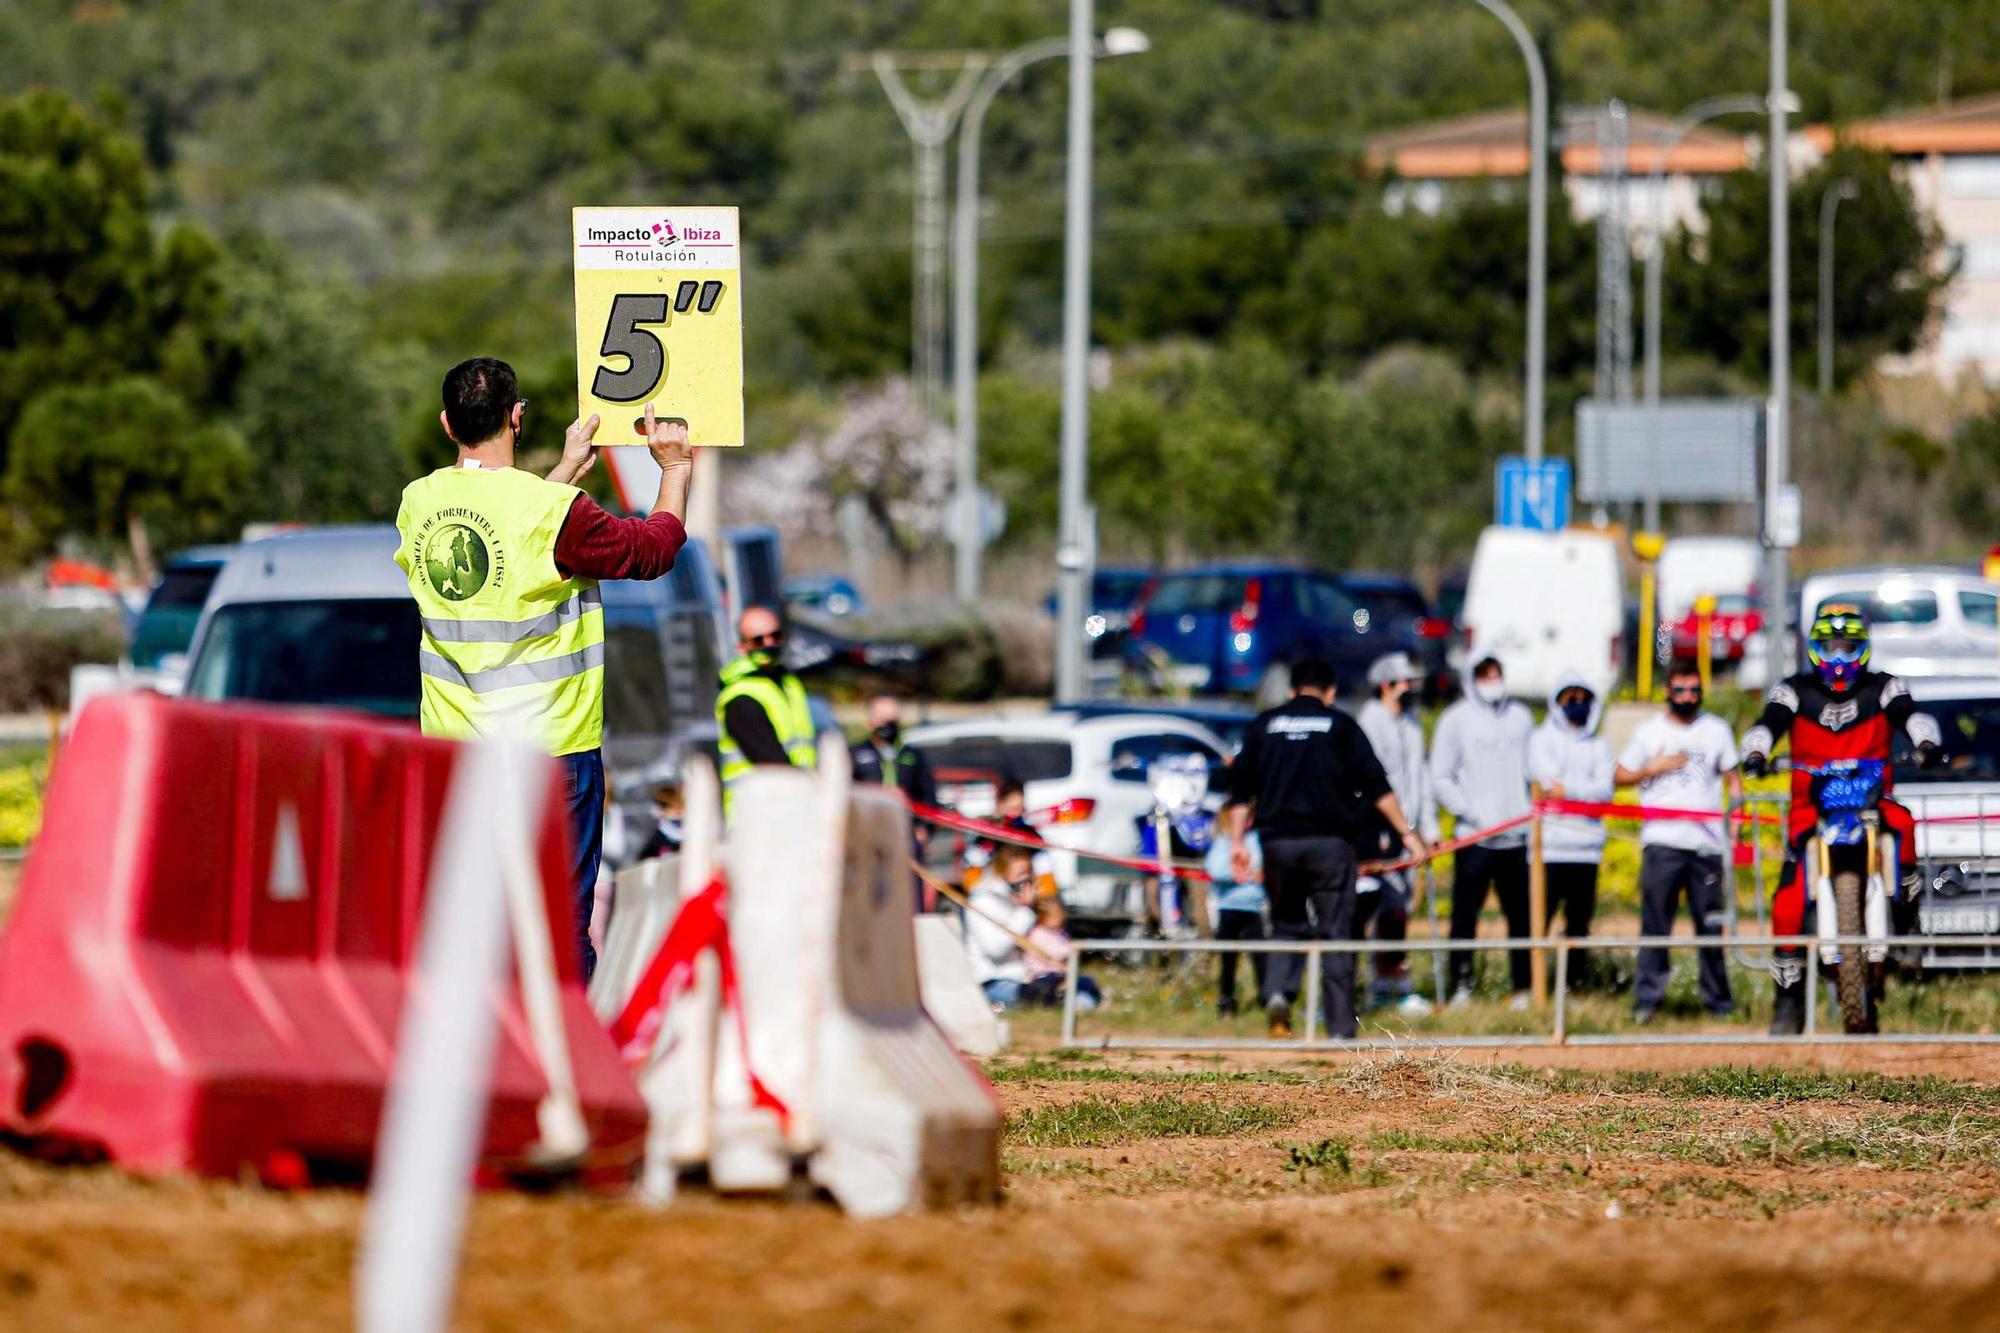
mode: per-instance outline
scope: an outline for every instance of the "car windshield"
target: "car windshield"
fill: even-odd
[[[947,781],[978,779],[1024,783],[1066,778],[1072,771],[1071,744],[1066,740],[980,736],[969,736],[917,744],[939,779]]]
[[[1343,590],[1376,616],[1392,619],[1399,618],[1419,619],[1428,615],[1428,609],[1420,593],[1414,590],[1389,587],[1371,587],[1346,584]]]
[[[1906,586],[1886,585],[1874,592],[1846,592],[1822,598],[1819,604],[1820,609],[1836,604],[1860,605],[1873,625],[1930,624],[1938,621],[1939,613],[1937,599],[1931,592]]]
[[[1092,599],[1096,610],[1126,610],[1134,603],[1151,577],[1146,572],[1097,573],[1093,578]]]
[[[1196,739],[1175,734],[1150,734],[1123,738],[1113,743],[1110,762],[1111,776],[1117,781],[1146,782],[1148,768],[1154,761],[1170,755],[1198,755],[1207,761],[1211,769],[1222,766],[1222,757]]]
[[[419,616],[414,599],[402,598],[239,603],[216,610],[189,678],[188,695],[207,700],[243,700],[350,708],[399,719],[416,719],[419,705]]]
[[[1247,583],[1243,577],[1217,574],[1171,576],[1161,581],[1144,607],[1149,616],[1165,617],[1193,613],[1209,613],[1233,610],[1243,602]]]
[[[1936,719],[1942,735],[1943,761],[1930,769],[1917,766],[1912,744],[1905,733],[1899,730],[1894,737],[1894,773],[1897,783],[1990,782],[2000,780],[2000,697],[1958,700],[1920,701],[1917,710]]]
[[[146,606],[147,611],[201,609],[220,571],[220,565],[204,564],[167,569],[149,597]]]

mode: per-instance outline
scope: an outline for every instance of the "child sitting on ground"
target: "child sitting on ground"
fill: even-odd
[[[1021,994],[1020,1003],[1056,1006],[1061,1005],[1072,944],[1065,928],[1066,913],[1058,897],[1038,898],[1034,906],[1036,923],[1027,933],[1028,946],[1024,953],[1029,978]],[[1101,1001],[1101,990],[1093,977],[1079,973],[1077,987],[1077,1008],[1086,1012],[1096,1008]]]

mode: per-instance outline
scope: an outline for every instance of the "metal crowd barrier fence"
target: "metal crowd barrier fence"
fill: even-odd
[[[1582,1046],[1691,1046],[1871,1044],[2000,1045],[2000,1033],[1899,1032],[1866,1034],[1822,1031],[1818,1019],[1821,966],[1818,945],[1867,946],[1866,936],[1664,936],[1551,936],[1503,939],[1309,940],[1220,941],[1214,940],[1073,940],[1067,962],[1060,1045],[1065,1049],[1194,1050],[1268,1050],[1291,1051]],[[1784,947],[1803,948],[1807,1001],[1803,1034],[1691,1032],[1569,1033],[1568,976],[1570,952],[1637,949],[1732,949],[1738,946],[1766,950]],[[1554,953],[1552,1028],[1548,1034],[1400,1034],[1344,1039],[1321,1037],[1321,957],[1328,954],[1496,952],[1518,950]],[[1106,1037],[1078,1040],[1076,997],[1084,953],[1305,953],[1304,1017],[1299,1036],[1289,1040],[1231,1037]],[[2000,935],[1954,938],[1965,947],[2000,948]],[[1892,948],[1923,942],[1922,937],[1892,937],[1885,942]]]

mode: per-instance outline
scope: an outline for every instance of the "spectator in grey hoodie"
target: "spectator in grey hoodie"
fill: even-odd
[[[1359,710],[1357,722],[1368,739],[1407,817],[1417,825],[1428,842],[1439,838],[1439,821],[1426,759],[1423,729],[1414,714],[1422,673],[1406,653],[1396,652],[1379,657],[1370,667],[1366,678],[1374,694]],[[1413,899],[1413,876],[1408,870],[1360,877],[1352,935],[1357,940],[1366,938],[1371,922],[1378,940],[1404,940]],[[1397,1002],[1407,1014],[1429,1013],[1430,1004],[1412,990],[1406,955],[1382,953],[1374,955],[1374,977],[1369,986],[1370,1008]],[[1401,841],[1385,821],[1378,821],[1371,846],[1361,850],[1363,859],[1401,860]]]
[[[1544,722],[1529,739],[1527,754],[1528,775],[1547,799],[1586,802],[1610,801],[1614,792],[1615,757],[1608,743],[1597,734],[1603,706],[1582,675],[1571,672],[1558,677]],[[1587,937],[1594,910],[1598,875],[1605,839],[1602,819],[1562,814],[1544,819],[1542,848],[1546,870],[1548,920],[1540,924],[1545,930],[1562,910],[1565,935],[1572,940]],[[1567,980],[1572,987],[1587,980],[1589,960],[1582,950],[1570,952]]]
[[[1443,713],[1433,734],[1431,771],[1438,802],[1458,820],[1453,836],[1462,837],[1529,814],[1526,762],[1527,741],[1535,725],[1527,706],[1507,696],[1501,662],[1487,654],[1474,662],[1468,674],[1466,695]],[[1527,831],[1525,824],[1494,835],[1456,852],[1450,936],[1454,939],[1474,939],[1489,889],[1497,892],[1511,938],[1533,936],[1528,897]],[[1455,952],[1450,959],[1454,1006],[1471,1001],[1472,953]],[[1511,951],[1512,1008],[1527,1007],[1530,972],[1529,953]]]

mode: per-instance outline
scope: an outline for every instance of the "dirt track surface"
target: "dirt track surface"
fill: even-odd
[[[458,1306],[462,1327],[519,1330],[601,1326],[607,1316],[684,1328],[1054,1328],[1086,1324],[1319,1329],[1352,1318],[1471,1327],[1857,1326],[1992,1322],[2000,1262],[1997,1096],[1965,1086],[1877,1080],[1850,1096],[1808,1080],[1769,1096],[1689,1096],[1684,1085],[1633,1092],[1631,1075],[1565,1074],[1429,1057],[1393,1056],[1252,1069],[1185,1063],[1011,1060],[997,1067],[1009,1121],[1007,1203],[995,1212],[851,1223],[822,1203],[725,1202],[694,1194],[667,1214],[594,1198],[485,1195],[475,1209]],[[0,1156],[0,1327],[319,1329],[347,1326],[359,1196],[336,1192],[282,1195],[236,1185],[133,1181],[107,1169],[65,1170]]]
[[[482,1195],[474,1209],[457,1305],[461,1328],[930,1329],[1117,1327],[1318,1330],[1360,1319],[1365,1328],[1990,1327],[2000,1298],[2000,1054],[1977,1048],[1558,1050],[1269,1059],[1015,1053],[992,1066],[1008,1115],[1005,1204],[989,1212],[852,1223],[823,1203],[726,1202],[693,1192],[668,1213],[595,1197]],[[332,1329],[352,1326],[352,1268],[362,1197],[338,1190],[284,1195],[238,1184],[130,1179],[113,1170],[46,1167],[0,1151],[0,1329]],[[0,863],[0,917],[15,869]],[[1718,1057],[1762,1073],[1715,1071]],[[1828,1079],[1823,1070],[1887,1073]]]

